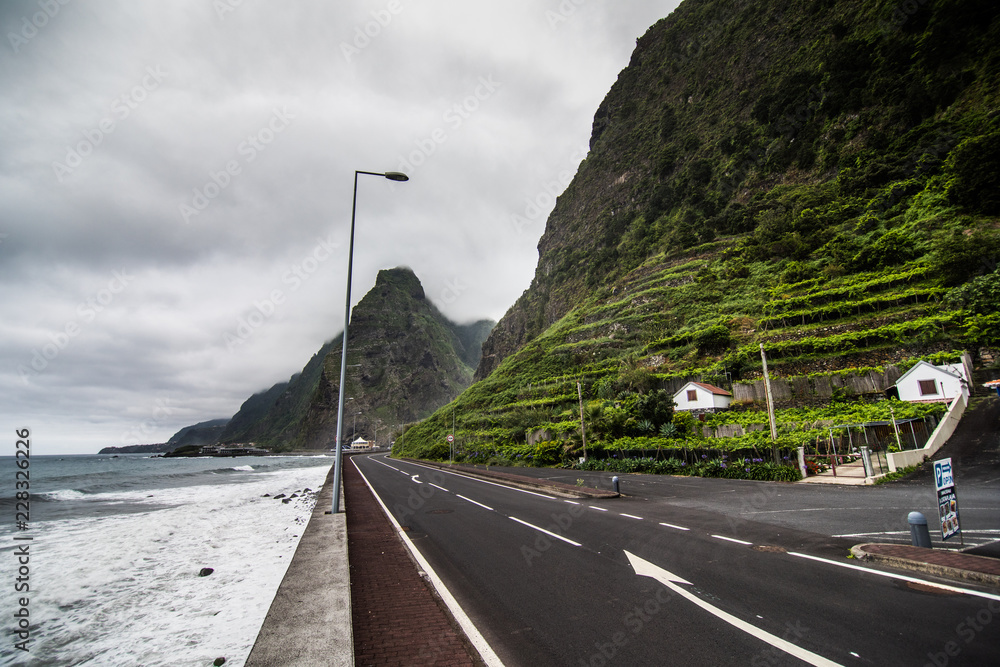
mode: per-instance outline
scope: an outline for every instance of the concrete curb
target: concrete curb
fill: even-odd
[[[246,663],[246,667],[296,667],[354,666],[354,654],[346,513],[329,514],[332,503],[333,469],[332,465],[307,526],[301,537],[293,557],[271,604]],[[345,507],[341,488],[341,507]]]
[[[892,567],[900,568],[949,579],[961,581],[967,581],[996,587],[1000,587],[1000,575],[998,575],[939,564],[930,563],[901,557],[869,552],[865,547],[878,546],[871,543],[852,546],[851,551],[855,558],[862,561],[882,564]],[[976,558],[990,563],[994,559],[968,554],[962,554],[968,558]]]
[[[590,487],[579,487],[558,482],[543,481],[502,472],[495,472],[473,467],[453,464],[446,464],[407,458],[396,458],[399,460],[444,470],[459,472],[466,475],[490,481],[499,481],[513,487],[535,491],[544,491],[563,498],[576,498],[607,499],[620,497],[621,494]]]

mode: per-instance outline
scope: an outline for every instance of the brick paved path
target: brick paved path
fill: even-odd
[[[439,599],[419,575],[417,568],[395,530],[350,459],[345,457],[342,471],[344,487],[350,566],[352,615],[356,664],[360,666],[390,666],[437,665],[449,667],[483,665],[477,654],[471,653]]]

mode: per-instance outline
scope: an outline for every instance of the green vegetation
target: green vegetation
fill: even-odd
[[[878,478],[874,482],[874,484],[879,485],[895,481],[907,477],[918,470],[923,466],[919,464],[903,467],[902,468]]]
[[[957,351],[1000,344],[1000,250],[999,159],[1000,5],[984,0],[944,0],[924,4],[900,26],[891,22],[895,2],[828,0],[798,3],[687,1],[639,40],[634,55],[595,115],[592,150],[548,220],[535,279],[487,341],[475,383],[449,405],[408,431],[397,453],[441,459],[449,451],[440,447],[455,420],[459,455],[471,460],[572,465],[583,453],[577,381],[582,387],[587,453],[599,466],[634,456],[662,469],[699,456],[770,460],[772,443],[766,430],[723,439],[703,438],[707,429],[766,423],[761,404],[737,404],[733,411],[700,421],[672,411],[671,396],[689,379],[729,387],[761,378],[760,345],[765,346],[772,375],[809,389],[821,376],[830,380],[826,408],[815,408],[821,396],[797,394],[799,412],[780,410],[777,447],[783,456],[822,433],[816,422],[852,423],[888,419],[888,405],[840,385],[846,371],[902,372],[918,360],[957,361]],[[894,402],[898,418],[927,414]]]

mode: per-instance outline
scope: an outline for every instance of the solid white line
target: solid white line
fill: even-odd
[[[548,535],[578,547],[583,546],[579,543],[557,534],[514,517],[509,517],[510,519]]]
[[[413,543],[377,493],[357,464],[351,460],[387,516],[396,528],[397,532],[415,559],[431,581],[437,592],[465,633],[469,640],[477,650],[485,663],[492,667],[503,667],[503,663],[484,638],[447,588],[444,583]]]
[[[637,575],[649,577],[660,582],[672,590],[709,613],[750,635],[801,660],[817,667],[839,667],[838,663],[807,650],[740,619],[710,604],[678,584],[692,584],[656,565],[625,551],[625,553]]]
[[[592,509],[599,511],[605,512],[609,511],[607,509],[594,506],[588,506]]]
[[[620,513],[621,516],[625,517],[639,520],[643,520],[643,518],[629,514],[624,513]]]
[[[438,471],[443,473],[465,478],[469,480],[500,487],[506,489],[555,500],[555,497],[518,488],[488,481],[472,477],[459,473],[414,463],[407,462],[412,465]]]
[[[450,493],[451,492],[447,489],[438,485],[431,483],[429,483],[430,485],[443,491],[448,492]]]
[[[711,536],[718,539],[745,545],[751,545],[754,543],[724,536],[712,534]]]
[[[684,527],[680,526],[661,522],[660,525],[672,528],[683,531],[688,531],[691,529]]]
[[[457,497],[479,506],[484,508],[490,511],[494,511],[493,508],[481,503],[471,499],[459,494],[456,494]]]
[[[1000,601],[1000,595],[993,594],[936,583],[909,576],[877,570],[852,564],[839,562],[796,552],[788,552],[789,555],[856,570],[875,575],[932,586],[948,591]]]

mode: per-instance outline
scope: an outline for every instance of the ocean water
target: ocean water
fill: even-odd
[[[15,458],[0,456],[1,483],[0,562],[2,617],[0,637],[0,664],[43,666],[206,665],[223,656],[228,666],[243,666],[312,511],[317,493],[333,462],[332,456],[165,459],[144,455],[34,456],[30,459],[31,511],[27,531],[15,526]],[[16,648],[16,613],[20,597],[29,597],[30,633],[27,653]],[[30,553],[29,593],[14,591],[18,568],[16,547],[28,544]],[[286,504],[272,496],[298,496]],[[205,567],[215,569],[210,576],[197,576]],[[15,541],[14,537],[31,537],[31,542]]]

